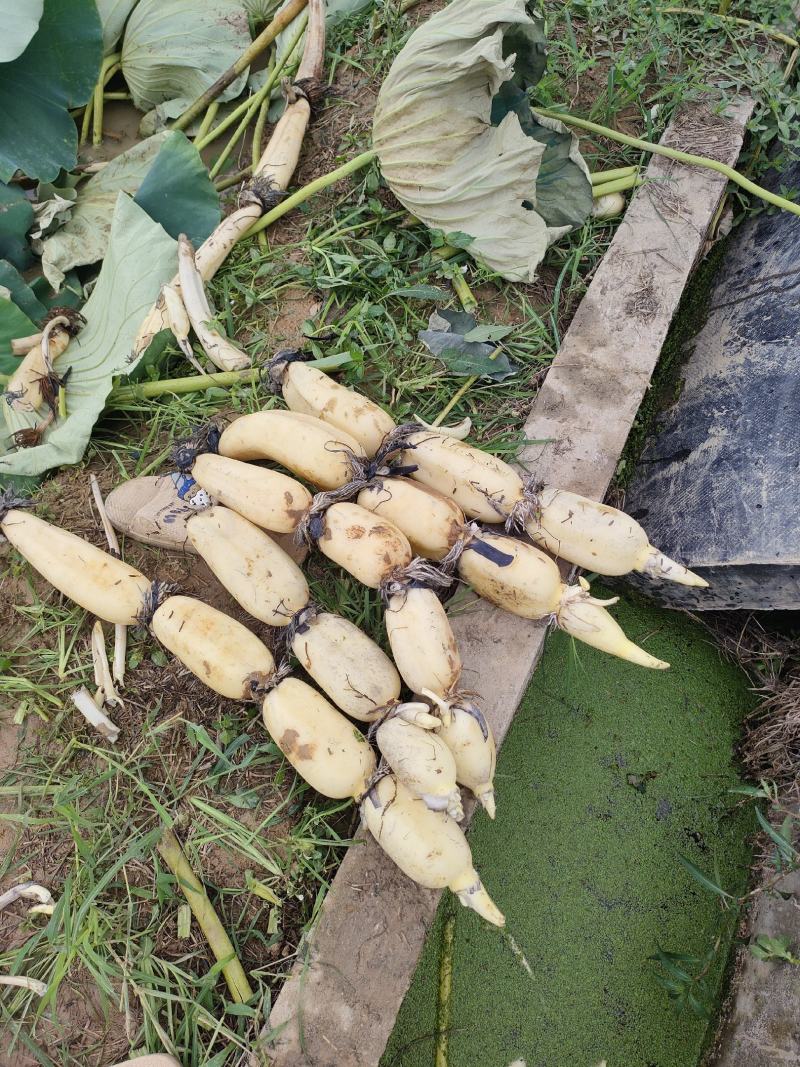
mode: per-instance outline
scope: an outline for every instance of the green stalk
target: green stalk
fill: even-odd
[[[108,406],[121,406],[135,401],[156,398],[167,394],[182,395],[204,391],[213,387],[226,388],[237,385],[257,384],[262,380],[263,368],[249,368],[241,371],[229,371],[171,379],[152,381],[132,385],[120,386],[113,389],[108,399]],[[307,365],[323,370],[335,369],[351,362],[349,355],[340,353],[315,360],[309,361]]]
[[[157,846],[157,850],[175,877],[217,961],[222,963],[222,971],[232,998],[237,1003],[245,1003],[253,997],[253,991],[231,941],[213,907],[202,884],[193,871],[177,839],[171,830],[165,829]]]
[[[104,87],[115,73],[120,69],[120,53],[115,53],[105,57],[101,65],[99,76],[95,87],[93,100],[92,143],[97,146],[102,142],[103,128],[104,94]]]
[[[644,179],[640,178],[637,173],[629,176],[619,178],[600,185],[593,185],[592,194],[595,199],[605,195],[625,191],[639,186],[644,184]]]
[[[211,179],[215,178],[228,158],[234,147],[244,133],[253,116],[262,104],[269,101],[274,87],[283,69],[306,29],[308,17],[306,12],[298,20],[298,27],[284,55],[277,61],[260,89],[250,97],[246,110],[238,126],[209,172]],[[257,158],[254,152],[253,159]]]
[[[373,162],[377,155],[376,150],[367,150],[333,171],[309,183],[290,196],[286,197],[281,203],[261,217],[243,236],[244,238],[253,236],[263,230],[317,193],[327,188],[342,179],[349,176]]]
[[[212,103],[251,63],[255,58],[265,51],[283,29],[287,27],[306,7],[308,0],[292,0],[285,8],[276,14],[272,21],[250,45],[233,65],[226,71],[180,115],[172,125],[172,129],[184,129]]]
[[[450,914],[445,922],[442,935],[442,942],[439,969],[435,1056],[434,1067],[448,1067],[449,1036],[452,1016],[452,986],[455,915]]]
[[[682,7],[678,6],[668,7],[662,10],[662,14],[685,14],[702,18],[713,17],[725,22],[754,29],[762,33],[766,36],[778,42],[785,44],[791,48],[800,48],[800,41],[789,35],[766,24],[748,19],[726,15],[730,3],[722,3],[716,13],[692,7]]]
[[[764,201],[800,216],[800,205],[775,194],[751,181],[726,164],[701,156],[681,151],[626,135],[615,130],[563,112],[546,109],[536,108],[536,113],[586,130],[630,146],[639,150],[663,156],[681,162],[718,172],[742,188]]]
[[[219,179],[214,182],[215,189],[219,192],[224,191],[251,176],[253,167],[249,166],[239,171]]]
[[[590,181],[592,185],[600,185],[613,180],[631,175],[638,172],[638,166],[627,166],[604,171],[592,172],[590,176]]]
[[[208,107],[197,131],[195,135],[195,144],[203,138],[210,128],[219,109],[219,102],[215,100]]]

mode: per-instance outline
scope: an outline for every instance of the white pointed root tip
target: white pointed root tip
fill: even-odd
[[[605,608],[616,603],[619,598],[615,597],[604,601],[590,596],[589,583],[583,578],[578,578],[578,585],[565,588],[556,616],[558,626],[572,636],[597,649],[644,667],[663,670],[668,668],[669,664],[651,655],[628,639],[619,625]]]
[[[494,820],[496,812],[495,796],[493,788],[489,787],[483,791],[475,794],[476,798],[485,810],[489,818]]]
[[[642,564],[635,569],[653,578],[668,580],[684,586],[700,588],[708,588],[710,583],[681,564],[671,559],[652,546],[648,546],[647,554]]]
[[[505,918],[503,914],[494,903],[483,885],[477,873],[474,869],[449,887],[455,893],[461,904],[473,910],[487,921],[499,927],[505,926]]]

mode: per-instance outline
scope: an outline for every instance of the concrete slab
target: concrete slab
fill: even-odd
[[[725,188],[725,179],[714,173],[654,157],[647,170],[649,184],[638,191],[572,322],[524,428],[527,440],[548,442],[525,447],[521,463],[548,481],[600,500],[604,496],[660,353],[670,323]],[[417,963],[440,894],[415,887],[368,838],[350,849],[335,879],[305,952],[274,1004],[269,1025],[277,1031],[270,1051],[273,1067],[376,1067]],[[480,692],[498,743],[502,742],[543,648],[545,628],[480,603],[453,620],[465,667],[465,684]],[[732,163],[737,159],[752,104],[742,102],[724,119],[697,105],[683,109],[664,134],[666,142]]]
[[[720,1037],[718,1053],[713,1060],[714,1067],[800,1067],[800,1020],[797,1009],[800,999],[800,968],[789,964],[766,963],[758,960],[747,950],[739,975],[733,1006]],[[794,895],[789,900],[764,896],[758,899],[751,923],[752,935],[789,936],[793,952],[800,943],[800,911],[797,902],[800,897],[800,871],[787,876],[780,886],[781,892]]]

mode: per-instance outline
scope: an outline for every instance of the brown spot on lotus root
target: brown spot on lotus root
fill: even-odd
[[[363,526],[354,525],[347,528],[346,534],[349,539],[357,540],[361,538],[365,535],[366,531]]]
[[[298,744],[299,734],[297,730],[291,729],[286,729],[279,740],[278,744],[282,752],[288,757],[293,757],[298,760],[309,760],[313,758],[317,746],[308,743]]]

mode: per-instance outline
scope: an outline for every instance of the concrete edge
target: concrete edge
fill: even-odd
[[[704,247],[706,234],[726,187],[725,178],[713,172],[654,156],[647,170],[648,183],[637,192],[576,314],[523,429],[530,444],[523,451],[520,463],[547,481],[599,500],[604,496],[649,383],[669,327],[690,274]],[[414,886],[368,837],[349,850],[335,878],[308,943],[306,955],[295,966],[275,1002],[264,1034],[273,1067],[377,1067],[417,964],[440,894]],[[483,694],[484,708],[500,745],[542,652],[545,630],[541,623],[528,622],[479,602],[452,620],[465,665],[464,684]],[[733,164],[738,157],[753,102],[743,100],[721,118],[702,105],[686,106],[668,127],[663,141]],[[488,890],[492,891],[491,872],[483,872]]]

